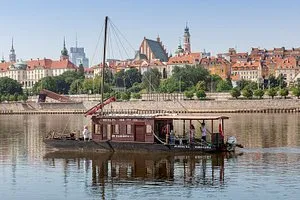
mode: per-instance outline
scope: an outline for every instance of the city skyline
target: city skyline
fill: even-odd
[[[1,2],[2,11],[0,15],[3,23],[0,34],[0,52],[7,61],[11,45],[11,38],[14,37],[14,48],[18,59],[26,60],[40,58],[59,58],[65,36],[68,50],[75,45],[77,33],[78,47],[84,47],[91,66],[100,62],[101,47],[95,51],[96,45],[105,16],[108,15],[136,51],[144,37],[155,40],[158,34],[166,47],[168,52],[174,55],[180,36],[182,39],[186,22],[190,28],[192,52],[197,52],[205,50],[210,52],[214,55],[218,53],[226,52],[229,48],[234,47],[240,52],[250,51],[251,47],[257,47],[269,49],[283,46],[287,48],[300,47],[300,41],[298,37],[299,27],[297,27],[297,20],[300,16],[296,9],[300,2],[292,1],[266,1],[262,2],[255,0],[250,2],[229,1],[225,4],[217,0],[200,2],[191,0],[180,2],[166,0],[162,2],[155,0],[150,2],[133,0],[127,1],[99,1],[93,0],[86,2],[71,0],[62,1],[54,0],[47,4],[41,2],[37,0],[31,0],[24,2],[19,0],[13,2],[5,1]],[[134,57],[134,52],[132,48],[129,56]]]

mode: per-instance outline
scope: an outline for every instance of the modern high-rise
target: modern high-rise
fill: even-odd
[[[73,63],[77,66],[79,66],[81,64],[85,67],[89,67],[89,60],[90,59],[86,58],[86,53],[85,55],[84,48],[82,47],[78,47],[77,44],[77,37],[76,39],[76,43],[75,47],[71,47],[70,50],[70,54],[72,63]]]

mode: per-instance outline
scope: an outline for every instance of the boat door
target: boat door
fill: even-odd
[[[141,142],[145,142],[146,126],[144,125],[135,125],[135,141]]]

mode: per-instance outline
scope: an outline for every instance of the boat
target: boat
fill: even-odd
[[[237,139],[233,136],[229,137],[224,143],[225,136],[224,123],[230,117],[224,116],[208,116],[186,115],[181,115],[169,113],[159,114],[125,114],[103,113],[103,107],[108,104],[116,100],[114,96],[104,100],[103,95],[103,84],[101,84],[101,102],[97,105],[88,110],[84,115],[91,116],[91,128],[92,140],[86,141],[76,137],[72,134],[66,137],[56,137],[52,136],[45,139],[45,143],[58,149],[89,151],[137,151],[150,152],[154,151],[169,152],[222,152],[226,151],[230,152],[235,151],[235,147],[243,147],[237,143]],[[196,130],[190,130],[186,131],[188,125],[193,128],[192,122],[209,122],[210,126],[211,142],[209,143],[202,139],[195,137]],[[105,28],[104,47],[103,64],[105,62],[107,22],[108,18],[106,16],[105,21]],[[178,121],[182,121],[182,131],[177,130],[174,126]],[[105,70],[103,65],[102,74],[102,83],[104,83]]]

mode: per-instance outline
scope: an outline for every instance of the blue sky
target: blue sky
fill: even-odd
[[[286,0],[254,0],[250,1],[226,0],[186,0],[182,1],[160,0],[145,1],[141,0],[63,0],[16,0],[12,1],[0,0],[0,52],[4,54],[5,59],[8,59],[9,50],[11,46],[11,37],[14,36],[16,54],[18,59],[43,58],[43,57],[58,59],[62,48],[63,37],[66,36],[67,48],[75,45],[75,38],[77,33],[79,46],[85,46],[87,55],[91,59],[95,53],[96,55],[92,62],[96,63],[100,61],[101,49],[94,50],[106,15],[108,15],[112,21],[127,39],[121,39],[126,47],[128,41],[133,48],[125,47],[128,54],[117,55],[119,51],[116,47],[109,55],[125,58],[129,55],[133,57],[134,49],[138,49],[144,36],[154,40],[158,34],[169,52],[175,52],[187,21],[189,25],[191,35],[192,51],[197,52],[206,49],[214,54],[227,51],[231,47],[237,47],[237,51],[250,51],[251,47],[271,48],[284,46],[288,48],[300,46],[300,14],[299,10],[300,1]]]

